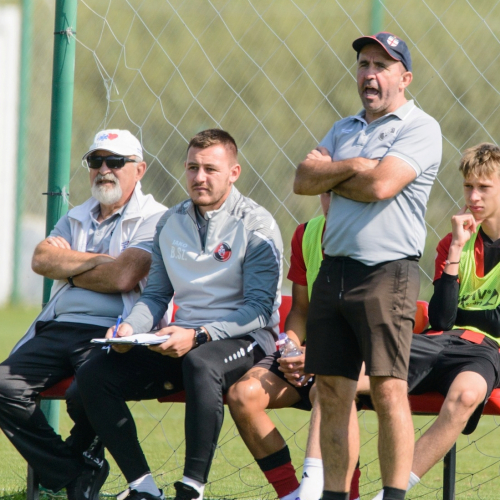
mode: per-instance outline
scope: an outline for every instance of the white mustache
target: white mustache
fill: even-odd
[[[103,181],[108,181],[112,182],[116,184],[117,182],[117,180],[113,173],[107,173],[103,175],[99,173],[98,173],[94,181],[94,184],[96,184]]]

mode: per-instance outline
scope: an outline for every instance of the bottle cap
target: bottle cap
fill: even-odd
[[[276,344],[278,348],[280,345],[286,344],[285,343],[288,337],[286,333],[279,333],[278,338],[278,342],[277,340]]]

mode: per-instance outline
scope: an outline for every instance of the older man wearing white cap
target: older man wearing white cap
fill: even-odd
[[[96,500],[109,471],[107,462],[102,460],[93,465],[84,461],[83,453],[93,441],[94,435],[92,429],[81,416],[78,405],[68,405],[69,414],[80,423],[74,427],[68,440],[64,442],[49,425],[35,401],[39,394],[52,385],[74,374],[93,354],[90,339],[105,335],[107,329],[116,323],[118,316],[126,317],[137,300],[150,268],[153,238],[157,222],[166,209],[151,196],[142,194],[140,181],[146,170],[140,142],[128,130],[104,130],[97,134],[89,150],[83,157],[84,166],[89,169],[92,197],[63,216],[47,238],[37,245],[33,255],[32,268],[37,273],[54,280],[51,299],[8,358],[0,366],[0,426],[13,444],[33,468],[42,486],[56,491],[66,486],[69,500]]]

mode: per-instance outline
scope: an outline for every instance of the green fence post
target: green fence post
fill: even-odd
[[[372,0],[372,5],[371,26],[371,30],[370,34],[375,34],[383,30],[384,8],[383,0]]]
[[[20,283],[20,273],[22,249],[21,239],[22,235],[22,224],[24,208],[24,191],[26,164],[26,153],[28,116],[30,97],[31,57],[32,34],[33,4],[33,0],[22,0],[22,19],[21,42],[19,108],[17,142],[18,140],[17,156],[16,199],[14,246],[14,257],[13,284],[11,296],[11,302],[15,304],[21,302]]]
[[[77,7],[77,0],[56,0],[53,67],[52,96],[50,131],[49,164],[47,199],[46,234],[49,234],[61,216],[67,212],[68,206],[71,148],[75,54],[76,42],[74,38],[76,31]],[[46,415],[50,425],[57,430],[59,425],[59,401],[42,401],[42,409]],[[49,299],[52,280],[44,279],[44,286],[43,299],[44,305]]]

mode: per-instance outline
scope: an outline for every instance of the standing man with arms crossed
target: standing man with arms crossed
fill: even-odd
[[[72,429],[70,438],[65,442],[52,429],[35,401],[39,394],[63,379],[72,376],[95,352],[89,341],[94,337],[103,336],[119,315],[126,316],[139,296],[139,287],[144,286],[150,265],[155,226],[166,209],[151,196],[142,194],[140,181],[146,170],[140,142],[128,130],[106,130],[98,133],[83,160],[89,169],[92,197],[63,216],[49,236],[36,247],[31,264],[35,272],[54,280],[51,299],[10,356],[0,366],[0,426],[16,448],[33,468],[42,486],[56,491],[66,486],[69,500],[97,500],[99,489],[106,479],[110,468],[105,460],[94,467],[85,465],[82,454],[91,444],[95,434],[82,414],[75,415],[77,408],[68,404],[69,414],[80,422]]]
[[[164,498],[154,481],[138,440],[133,418],[126,404],[128,400],[154,399],[186,389],[186,458],[182,482],[175,482],[177,500],[202,499],[223,419],[223,393],[259,360],[274,351],[279,321],[278,313],[282,267],[282,243],[278,226],[270,214],[252,200],[241,195],[234,185],[241,172],[235,140],[224,130],[210,129],[199,133],[189,142],[185,164],[187,187],[190,198],[167,211],[158,224],[153,247],[153,261],[147,286],[141,298],[118,331],[118,336],[127,336],[151,330],[165,311],[175,292],[176,322],[158,332],[163,335],[170,334],[170,339],[155,348],[138,347],[95,357],[78,372],[78,386],[93,427],[118,464],[129,484],[129,490],[121,496],[129,500],[150,500]]]
[[[354,401],[356,384],[363,360],[370,378],[372,396],[379,419],[379,452],[385,500],[401,500],[405,497],[413,455],[413,428],[407,396],[407,379],[409,351],[419,286],[418,260],[422,254],[426,232],[424,218],[427,200],[441,160],[441,135],[438,123],[405,98],[405,90],[412,80],[410,53],[404,41],[388,32],[356,39],[352,44],[358,55],[357,84],[364,110],[335,124],[316,150],[312,151],[298,167],[294,187],[296,194],[313,195],[332,190],[332,198],[323,241],[325,257],[313,289],[307,324],[308,347],[306,355],[306,371],[316,374],[321,410],[321,442],[325,473],[324,500],[347,500],[349,487],[358,456],[359,432]]]

